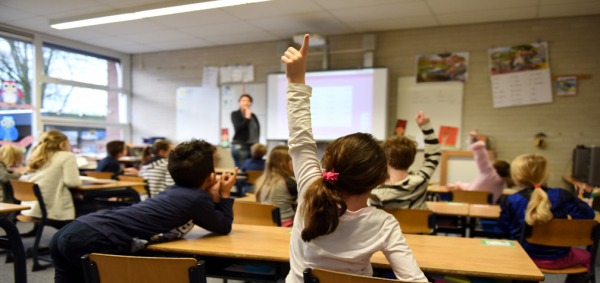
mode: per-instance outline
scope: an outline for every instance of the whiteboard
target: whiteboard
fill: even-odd
[[[443,146],[447,149],[456,149],[460,148],[461,142],[462,111],[463,99],[463,83],[457,82],[431,83],[417,84],[413,75],[409,77],[399,77],[398,82],[397,105],[397,119],[402,119],[407,121],[405,135],[416,139],[419,144],[418,149],[424,148],[423,134],[415,120],[415,116],[420,109],[429,117],[436,135],[439,135],[440,130],[440,126],[449,126],[459,128],[455,147]]]
[[[448,158],[446,169],[446,184],[454,184],[457,182],[464,182],[469,183],[473,181],[479,174],[479,170],[475,161],[474,157],[452,156]]]
[[[189,141],[193,138],[202,139],[214,145],[220,144],[219,115],[219,87],[180,87],[177,89],[176,126],[176,141],[179,142]]]
[[[242,94],[248,94],[253,98],[253,102],[251,108],[252,113],[257,116],[260,126],[260,132],[259,143],[266,144],[266,84],[234,84],[232,85],[227,85],[221,86],[221,120],[220,124],[221,128],[227,128],[229,132],[229,142],[232,142],[235,132],[231,119],[231,112],[239,109],[238,101]]]

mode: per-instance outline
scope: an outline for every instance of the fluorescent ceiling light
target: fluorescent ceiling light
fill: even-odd
[[[124,13],[78,20],[69,21],[60,23],[52,24],[51,27],[59,30],[111,23],[127,21],[140,19],[174,14],[188,12],[211,9],[261,2],[270,1],[272,0],[217,0],[215,1],[211,1],[189,4],[137,11],[137,12]]]

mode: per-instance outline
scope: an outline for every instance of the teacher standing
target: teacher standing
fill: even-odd
[[[241,167],[244,163],[246,159],[250,157],[250,147],[259,141],[260,129],[260,125],[257,118],[250,109],[253,102],[253,100],[251,96],[247,94],[243,94],[239,100],[240,109],[232,112],[231,115],[231,120],[235,130],[235,132],[232,143],[232,155],[236,166]]]

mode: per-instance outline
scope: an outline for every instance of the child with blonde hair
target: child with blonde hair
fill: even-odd
[[[497,225],[511,235],[511,239],[516,240],[520,238],[523,221],[532,226],[546,223],[554,218],[567,219],[569,215],[574,219],[594,219],[594,211],[585,203],[567,190],[547,188],[545,184],[548,177],[548,165],[545,157],[538,154],[526,154],[517,157],[511,164],[511,175],[516,184],[523,189],[517,193],[502,198],[501,205],[501,214]],[[582,249],[567,247],[554,247],[525,243],[523,247],[538,267],[552,269],[560,269],[579,264],[585,265],[590,270],[590,253]],[[581,275],[570,276],[564,282],[579,282]]]
[[[357,133],[339,138],[328,145],[319,164],[316,143],[313,137],[311,123],[310,100],[312,87],[305,85],[305,75],[309,36],[305,34],[303,47],[299,51],[290,47],[281,58],[286,65],[286,75],[288,79],[287,94],[287,110],[289,130],[289,151],[292,158],[293,169],[298,182],[298,212],[295,216],[290,245],[290,271],[285,282],[303,282],[303,271],[307,268],[318,268],[370,276],[373,272],[370,259],[375,252],[382,250],[399,280],[427,282],[426,278],[418,266],[395,218],[382,210],[367,206],[370,191],[385,181],[387,176],[387,162],[385,153],[376,140],[369,134]]]
[[[22,163],[23,157],[23,153],[21,149],[17,147],[8,144],[4,144],[0,149],[0,185],[2,189],[0,191],[0,202],[13,203],[14,200],[12,196],[12,192],[8,190],[6,184],[11,180],[18,180],[21,176],[20,169],[16,168],[13,173],[9,172],[6,168],[14,167],[18,167]]]
[[[81,185],[76,157],[71,151],[71,147],[67,136],[57,130],[49,130],[42,135],[39,144],[31,155],[26,168],[24,172],[27,173],[27,180],[38,184],[45,204],[48,215],[48,219],[53,220],[53,226],[60,228],[69,221],[75,219],[75,210],[72,195],[69,188],[74,188]],[[32,210],[23,211],[22,214],[36,218],[42,217],[38,201],[33,202],[22,202],[23,205],[31,206]]]
[[[272,204],[278,207],[280,211],[282,226],[287,227],[292,226],[293,222],[294,212],[292,205],[292,201],[296,199],[298,192],[293,170],[292,159],[288,152],[290,148],[286,145],[277,145],[271,152],[268,157],[263,175],[256,181],[255,186],[256,198],[259,203]]]

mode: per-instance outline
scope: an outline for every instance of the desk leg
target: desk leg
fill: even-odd
[[[25,253],[18,229],[16,227],[10,220],[4,218],[0,218],[0,227],[4,229],[6,233],[7,238],[4,244],[9,245],[13,255],[14,259],[14,272],[15,282],[23,283],[27,282]]]

